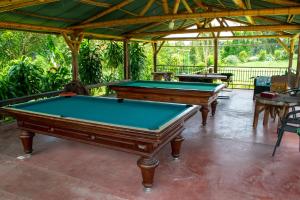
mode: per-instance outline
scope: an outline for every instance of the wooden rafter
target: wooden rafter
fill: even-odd
[[[276,38],[276,41],[284,48],[287,53],[291,52],[290,51],[289,47],[287,47],[289,46],[285,44],[280,38]]]
[[[262,0],[269,3],[281,5],[288,6],[300,6],[300,3],[295,1],[287,0]]]
[[[154,16],[143,17],[126,19],[121,19],[105,21],[101,22],[91,23],[69,27],[71,28],[78,29],[95,28],[115,26],[129,25],[134,24],[147,23],[163,21],[172,20],[192,19],[199,18],[207,18],[224,17],[228,17],[248,16],[246,15],[253,16],[258,16],[279,15],[300,14],[300,7],[286,7],[284,8],[275,8],[244,10],[219,11],[206,12],[200,13],[192,13],[172,15]]]
[[[243,0],[233,0],[233,1],[239,8],[244,9],[251,9],[248,7],[247,6],[244,2]],[[254,19],[250,16],[245,16],[248,22],[252,24],[255,24]]]
[[[226,20],[227,19],[221,18],[221,21],[224,23],[225,27],[229,27],[229,25]],[[232,30],[231,32],[234,37],[235,34]]]
[[[35,17],[37,18],[50,20],[54,21],[58,21],[67,22],[74,23],[79,22],[79,20],[62,18],[54,17],[45,16],[41,15],[38,15],[34,13],[27,12],[16,10],[12,11],[11,12],[22,15],[27,16]]]
[[[131,36],[140,36],[163,35],[176,34],[195,33],[215,32],[230,31],[267,31],[265,30],[271,31],[290,30],[300,30],[300,25],[253,25],[251,26],[242,26],[222,27],[216,27],[206,28],[192,29],[184,30],[164,31],[150,32],[144,33],[146,32],[141,33],[137,33]]]
[[[155,2],[153,1],[157,1],[155,0],[149,0],[145,6],[139,14],[139,16],[144,16],[145,14],[153,4]]]
[[[289,38],[292,36],[288,35],[252,35],[250,36],[222,36],[217,38],[219,40],[228,40],[245,39],[251,39],[255,38],[262,39],[281,38]],[[216,39],[216,37],[196,37],[198,38],[192,37],[194,38],[188,37],[181,37],[177,38],[162,38],[155,40],[153,40],[153,42],[164,41],[189,41],[206,40],[212,40]]]
[[[87,4],[88,4],[100,7],[110,7],[111,5],[112,4],[101,2],[99,2],[95,0],[80,0],[80,2]]]
[[[92,5],[100,7],[111,7],[112,5],[113,4],[101,2],[97,2],[96,0],[80,0],[81,3]],[[138,14],[134,13],[124,9],[120,8],[119,10],[127,14],[134,16],[138,16]]]
[[[165,14],[169,14],[168,0],[161,0],[162,2],[162,6]]]
[[[174,3],[173,12],[171,13],[176,14],[177,14],[180,2],[180,0],[175,0]]]
[[[133,30],[126,34],[135,33],[142,32],[154,27],[161,25],[161,24],[165,22],[158,22],[154,23],[148,24],[140,28],[138,28],[134,30]]]
[[[194,12],[191,8],[187,1],[185,0],[181,0],[184,6],[188,12],[189,13],[194,13]],[[195,19],[195,22],[198,27],[201,27],[202,25],[198,19]]]
[[[13,10],[22,8],[26,7],[39,5],[44,4],[50,3],[58,1],[59,0],[1,0],[0,3],[0,12],[12,11]]]
[[[294,19],[295,15],[289,15],[287,19],[287,23],[292,23],[292,22]]]
[[[196,5],[200,8],[204,10],[208,10],[208,7],[201,1],[203,0],[193,0]]]
[[[44,33],[60,34],[64,33],[66,34],[70,34],[74,33],[74,31],[69,29],[59,28],[50,27],[34,25],[29,25],[16,23],[8,22],[0,22],[0,29],[10,29],[14,30],[33,31]],[[102,34],[86,32],[82,32],[83,36],[89,38],[109,39],[112,40],[123,40],[127,38],[125,37],[112,35],[106,34]],[[152,42],[149,40],[133,38],[130,38],[131,41],[137,41],[148,42]]]
[[[88,19],[82,22],[81,24],[85,24],[91,22],[104,16],[115,11],[116,10],[117,10],[134,1],[135,0],[125,0],[120,3],[110,7],[107,9],[103,11]]]
[[[165,42],[166,41],[162,41],[157,50],[156,49],[156,53],[157,55],[163,46]]]

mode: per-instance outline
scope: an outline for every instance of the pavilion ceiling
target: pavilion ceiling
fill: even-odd
[[[10,29],[42,32],[58,34],[70,34],[76,32],[83,33],[85,37],[104,39],[122,40],[127,39],[145,41],[167,40],[163,36],[176,33],[199,33],[199,38],[201,33],[212,33],[212,35],[201,38],[208,39],[217,37],[221,34],[215,34],[213,33],[224,31],[253,31],[257,32],[256,36],[263,38],[280,37],[294,37],[300,32],[300,1],[284,0],[184,0],[0,0],[0,28],[5,29]],[[239,22],[241,26],[235,27],[228,26],[227,20]],[[221,27],[212,27],[210,23],[214,19],[219,21]],[[185,29],[196,24],[197,29]],[[239,38],[242,36],[234,36],[233,37]]]

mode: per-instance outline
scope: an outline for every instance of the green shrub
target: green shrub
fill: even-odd
[[[224,60],[224,62],[227,64],[235,65],[239,63],[240,62],[239,58],[235,55],[231,55],[227,56]]]
[[[239,54],[239,58],[241,61],[242,62],[247,62],[248,58],[249,57],[247,52],[245,51],[241,51]]]
[[[70,67],[60,66],[62,67],[53,67],[55,66],[48,68],[45,73],[43,83],[44,91],[53,91],[63,89],[64,85],[65,85],[71,81],[72,77]]]
[[[288,55],[286,51],[284,50],[275,50],[274,53],[275,60],[284,60],[288,59]]]
[[[81,80],[83,84],[87,85],[94,84],[101,82],[102,72],[102,67],[99,49],[95,46],[90,44],[89,40],[84,40],[86,41],[83,41],[80,48],[79,57],[79,72],[80,80]]]
[[[214,64],[214,56],[213,55],[209,55],[207,59],[207,66],[213,66]]]
[[[260,50],[259,55],[258,54],[259,61],[265,61],[266,59],[267,54],[266,50]]]
[[[14,94],[10,84],[7,79],[7,75],[3,73],[1,73],[0,76],[0,100],[3,100],[14,97]]]
[[[21,59],[14,62],[14,63],[10,68],[8,72],[8,80],[11,85],[12,83],[13,91],[16,95],[17,96],[23,96],[40,93],[43,91],[42,83],[43,81],[43,69],[40,67],[31,63],[31,59],[24,57],[21,58]]]
[[[274,61],[275,58],[274,57],[272,54],[267,54],[266,57],[266,59],[264,60],[269,61]]]
[[[139,45],[140,44],[135,42],[130,44],[130,63],[131,79],[134,80],[138,80],[142,77],[141,76],[145,69],[145,64],[146,58],[145,53],[143,47]]]

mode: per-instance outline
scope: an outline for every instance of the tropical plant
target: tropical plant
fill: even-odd
[[[12,87],[12,83],[11,85],[7,78],[7,74],[3,72],[1,73],[0,74],[0,100],[3,100],[14,97],[13,89]]]
[[[260,61],[265,61],[266,60],[266,56],[267,54],[266,50],[260,50],[259,55],[258,56]]]
[[[130,64],[131,78],[132,80],[136,80],[140,79],[143,72],[144,72],[146,59],[145,53],[143,47],[138,43],[134,42],[130,44]]]
[[[196,51],[195,47],[192,47],[189,53],[190,55],[190,60],[192,65],[196,65],[197,59]]]
[[[99,50],[97,46],[93,45],[87,40],[85,40],[81,45],[79,55],[79,71],[80,79],[85,85],[94,84],[101,82],[102,72],[102,67],[100,55]]]
[[[275,60],[284,60],[288,59],[288,55],[285,50],[275,50],[274,53]]]
[[[13,91],[16,95],[17,96],[22,96],[34,94],[42,92],[43,90],[42,84],[43,80],[43,69],[40,67],[31,63],[31,59],[27,57],[24,56],[19,60],[14,61],[8,72],[8,81],[13,85],[14,91]]]
[[[45,73],[43,81],[43,90],[46,91],[53,91],[61,89],[63,89],[64,85],[71,81],[72,77],[71,76],[71,72],[69,67],[63,66],[57,67],[53,66],[53,67],[48,68]]]
[[[239,54],[239,58],[241,61],[242,62],[247,62],[248,60],[248,53],[245,51],[241,51]]]

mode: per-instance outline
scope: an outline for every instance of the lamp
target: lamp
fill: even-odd
[[[171,30],[175,29],[174,28],[175,23],[174,20],[171,20],[169,24],[169,29]]]

